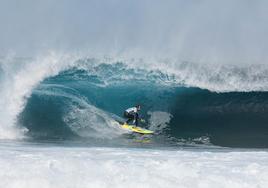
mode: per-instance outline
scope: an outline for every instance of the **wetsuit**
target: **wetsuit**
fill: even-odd
[[[127,124],[132,121],[134,121],[136,126],[138,126],[138,124],[139,116],[137,107],[133,107],[131,108],[127,108],[129,109],[125,110],[124,115],[125,118],[128,118],[126,122]]]

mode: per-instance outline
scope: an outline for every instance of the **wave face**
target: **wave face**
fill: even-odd
[[[110,63],[106,61],[96,63],[96,59],[79,59],[74,65],[64,69],[57,74],[47,77],[34,87],[17,119],[19,125],[27,130],[26,136],[36,139],[78,139],[89,140],[93,143],[99,141],[106,144],[127,143],[130,139],[125,137],[123,132],[119,129],[116,120],[122,121],[121,115],[125,109],[138,103],[142,105],[142,115],[148,122],[145,127],[154,130],[157,134],[152,138],[152,143],[172,145],[189,144],[201,144],[234,147],[268,147],[268,130],[267,126],[268,120],[268,94],[263,87],[258,91],[253,90],[259,86],[252,84],[252,91],[243,91],[244,83],[241,75],[246,79],[253,79],[249,75],[250,69],[239,69],[238,73],[230,76],[239,79],[242,86],[241,91],[225,91],[229,84],[222,85],[223,91],[219,92],[220,85],[215,91],[206,89],[201,86],[190,84],[189,79],[183,79],[174,74],[168,74],[164,71],[156,70],[148,70],[141,68],[134,68],[128,63],[121,61]],[[215,74],[209,78],[213,81],[206,83],[211,86],[216,83],[227,83],[229,79],[221,80],[223,74],[219,74],[215,82]],[[265,76],[261,77],[260,72],[254,75],[266,83]],[[182,63],[180,68],[184,66],[193,67],[192,64]],[[208,79],[209,75],[204,75],[203,81]],[[201,83],[203,79],[198,79],[195,83]],[[233,72],[238,69],[229,69]]]

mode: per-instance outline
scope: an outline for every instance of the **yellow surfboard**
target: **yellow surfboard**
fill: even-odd
[[[126,129],[133,132],[144,134],[152,134],[155,132],[153,131],[139,127],[133,126],[134,125],[129,125],[125,123],[124,124],[120,126],[124,129]]]

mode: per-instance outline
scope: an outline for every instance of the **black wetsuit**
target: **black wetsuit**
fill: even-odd
[[[128,124],[130,123],[128,122],[135,121],[135,125],[138,126],[138,124],[139,116],[138,111],[136,107],[131,107],[133,108],[130,108],[126,110],[125,109],[124,116],[126,118],[128,118],[126,122]]]

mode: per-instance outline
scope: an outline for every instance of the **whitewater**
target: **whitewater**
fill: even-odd
[[[26,187],[30,188],[38,186],[42,188],[53,187],[109,187],[113,186],[118,187],[203,187],[266,187],[268,183],[268,179],[267,152],[259,151],[233,151],[228,150],[214,151],[198,151],[190,149],[180,150],[139,149],[137,148],[130,149],[124,148],[100,148],[52,146],[45,146],[37,144],[28,144],[26,145],[5,143],[7,144],[1,144],[1,171],[0,176],[1,180],[0,187]]]
[[[118,0],[106,1],[102,0],[78,1],[38,1],[28,0],[21,2],[14,0],[4,1],[0,1],[0,148],[0,188],[32,188],[77,187],[81,188],[114,187],[189,187],[212,188],[216,187],[255,188],[266,188],[268,184],[268,97],[267,14],[267,1],[199,1],[138,1]],[[147,121],[141,127],[154,131],[153,135],[132,134],[121,128],[119,122],[125,121],[123,114],[124,110],[137,104],[142,105],[141,116]]]

